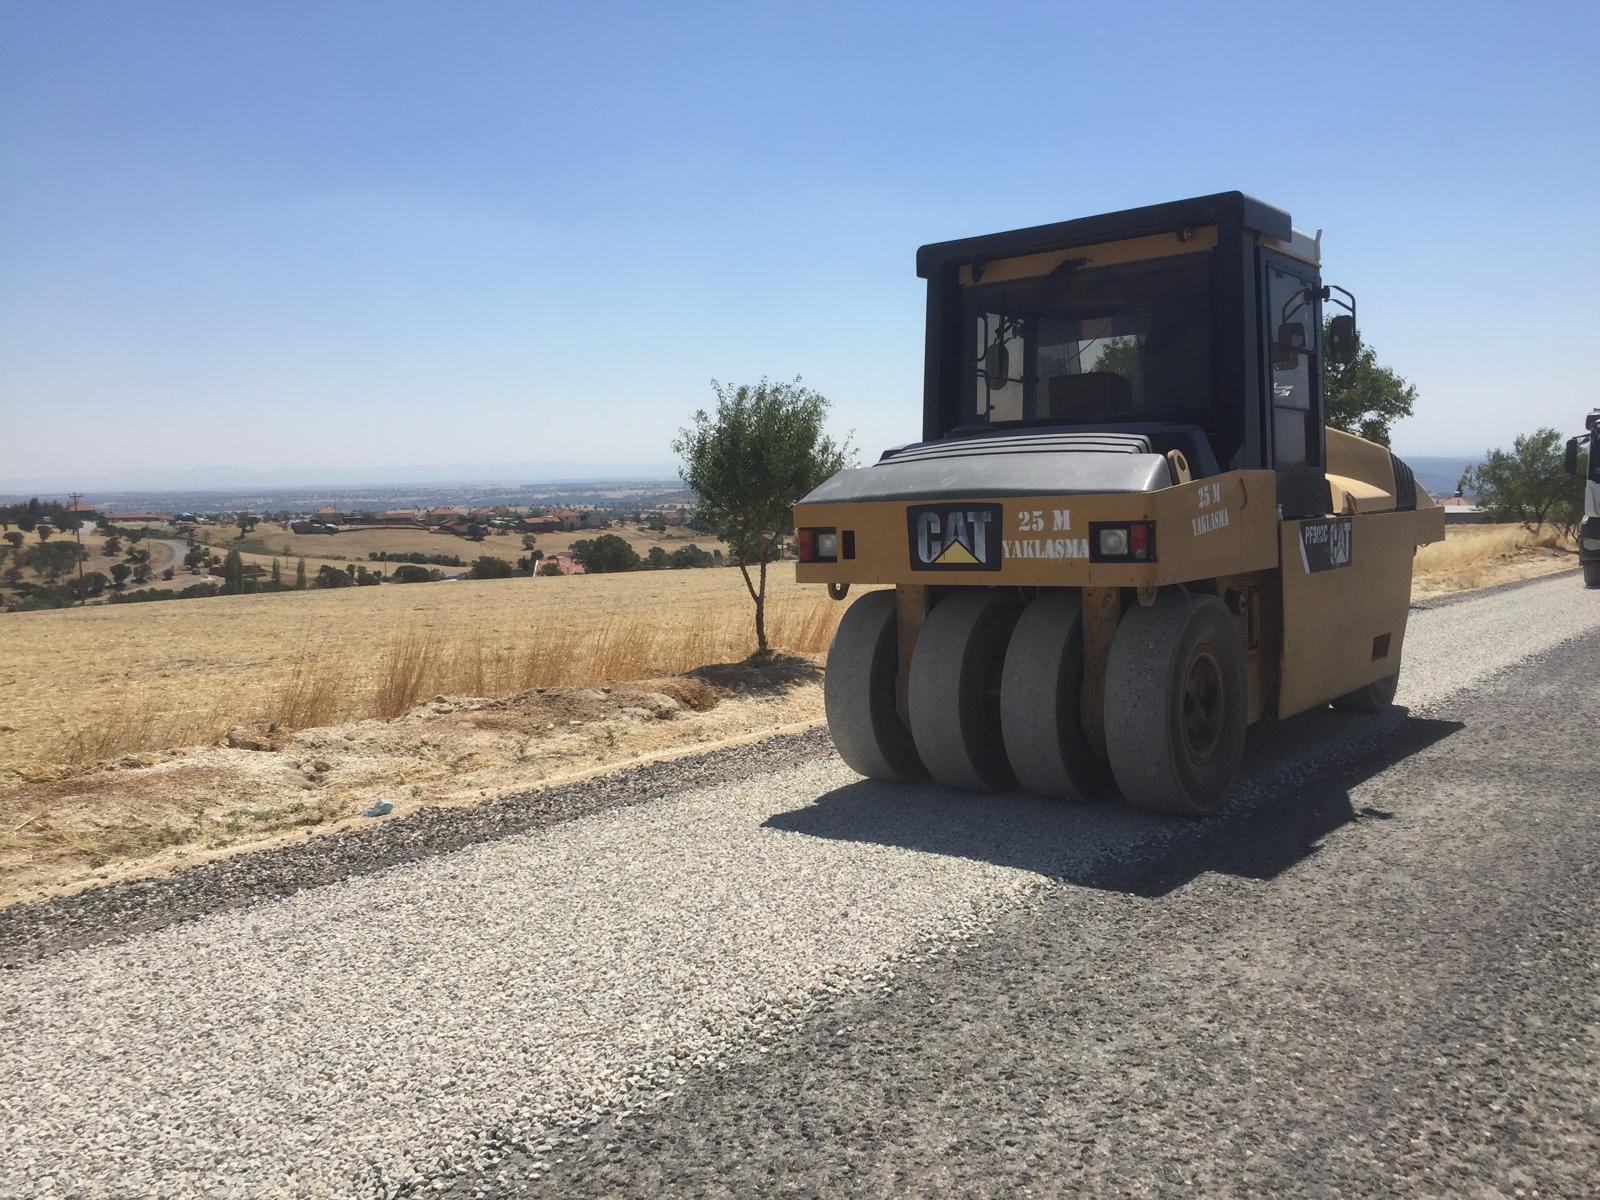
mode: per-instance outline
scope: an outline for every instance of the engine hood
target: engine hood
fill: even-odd
[[[841,471],[800,500],[799,504],[996,496],[1123,493],[1155,491],[1171,484],[1167,459],[1152,450],[1149,437],[1140,434],[1041,432],[968,438],[911,445],[887,452],[875,465]]]

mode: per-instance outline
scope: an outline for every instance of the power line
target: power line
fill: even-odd
[[[71,504],[67,510],[74,522],[74,531],[75,539],[78,549],[77,562],[79,587],[78,592],[79,606],[86,606],[86,594],[83,583],[83,565],[84,557],[81,546],[81,531],[82,519],[77,507],[81,499],[82,494],[77,492],[70,492]]]

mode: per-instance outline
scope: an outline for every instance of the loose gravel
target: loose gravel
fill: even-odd
[[[195,919],[151,929],[165,917],[160,898],[116,888],[111,906],[93,895],[34,907],[13,945],[45,960],[0,975],[0,1023],[7,1057],[0,1076],[0,1194],[392,1195],[454,1179],[488,1192],[502,1185],[493,1172],[513,1159],[519,1179],[553,1169],[586,1121],[665,1110],[686,1089],[808,1028],[807,1021],[941,968],[967,979],[992,930],[1043,891],[1092,898],[1187,895],[1228,845],[1188,857],[1198,828],[1110,807],[1064,808],[1018,797],[984,798],[861,782],[803,738],[751,771],[744,755],[574,797],[559,816],[507,818],[510,827],[455,826],[469,811],[439,815],[448,834],[326,839],[274,860],[283,867],[262,875],[232,864],[188,875],[201,882],[181,915]],[[1600,623],[1600,607],[1564,578],[1412,615],[1401,703],[1420,709]],[[1391,739],[1447,737],[1453,726],[1396,714],[1365,719],[1320,712],[1252,735],[1248,770],[1229,811],[1247,813],[1262,799],[1312,788],[1350,749]],[[1060,926],[1057,947],[1084,968],[1115,973],[1127,931]],[[1327,830],[1297,828],[1279,847],[1280,871],[1305,858],[1305,838]],[[312,861],[334,840],[346,855],[333,869]],[[723,768],[739,777],[729,783],[693,776]]]
[[[0,968],[14,968],[67,950],[120,941],[211,913],[249,905],[534,829],[547,827],[604,809],[647,803],[692,787],[741,779],[833,755],[825,730],[818,729],[633,768],[501,799],[480,806],[423,808],[400,818],[187,868],[170,875],[112,885],[78,894],[0,908]]]
[[[1593,1196],[1600,1169],[1600,825],[1593,820],[1593,732],[1600,724],[1592,655],[1577,641],[1469,692],[1445,699],[1376,753],[1298,789],[1248,797],[1131,870],[1032,889],[972,948],[905,974],[892,993],[844,1002],[722,1076],[697,1079],[645,1115],[603,1121],[545,1156],[517,1152],[455,1181],[450,1196],[998,1195]]]

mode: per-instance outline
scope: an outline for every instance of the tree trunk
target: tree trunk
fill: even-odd
[[[756,616],[755,621],[758,646],[758,653],[765,653],[769,650],[764,619],[764,608],[767,568],[766,555],[763,551],[759,568],[759,586],[756,596]]]

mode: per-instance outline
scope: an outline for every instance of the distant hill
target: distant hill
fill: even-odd
[[[1418,483],[1437,499],[1454,495],[1462,474],[1470,467],[1482,460],[1478,457],[1413,455],[1403,454],[1402,458],[1412,470]]]

